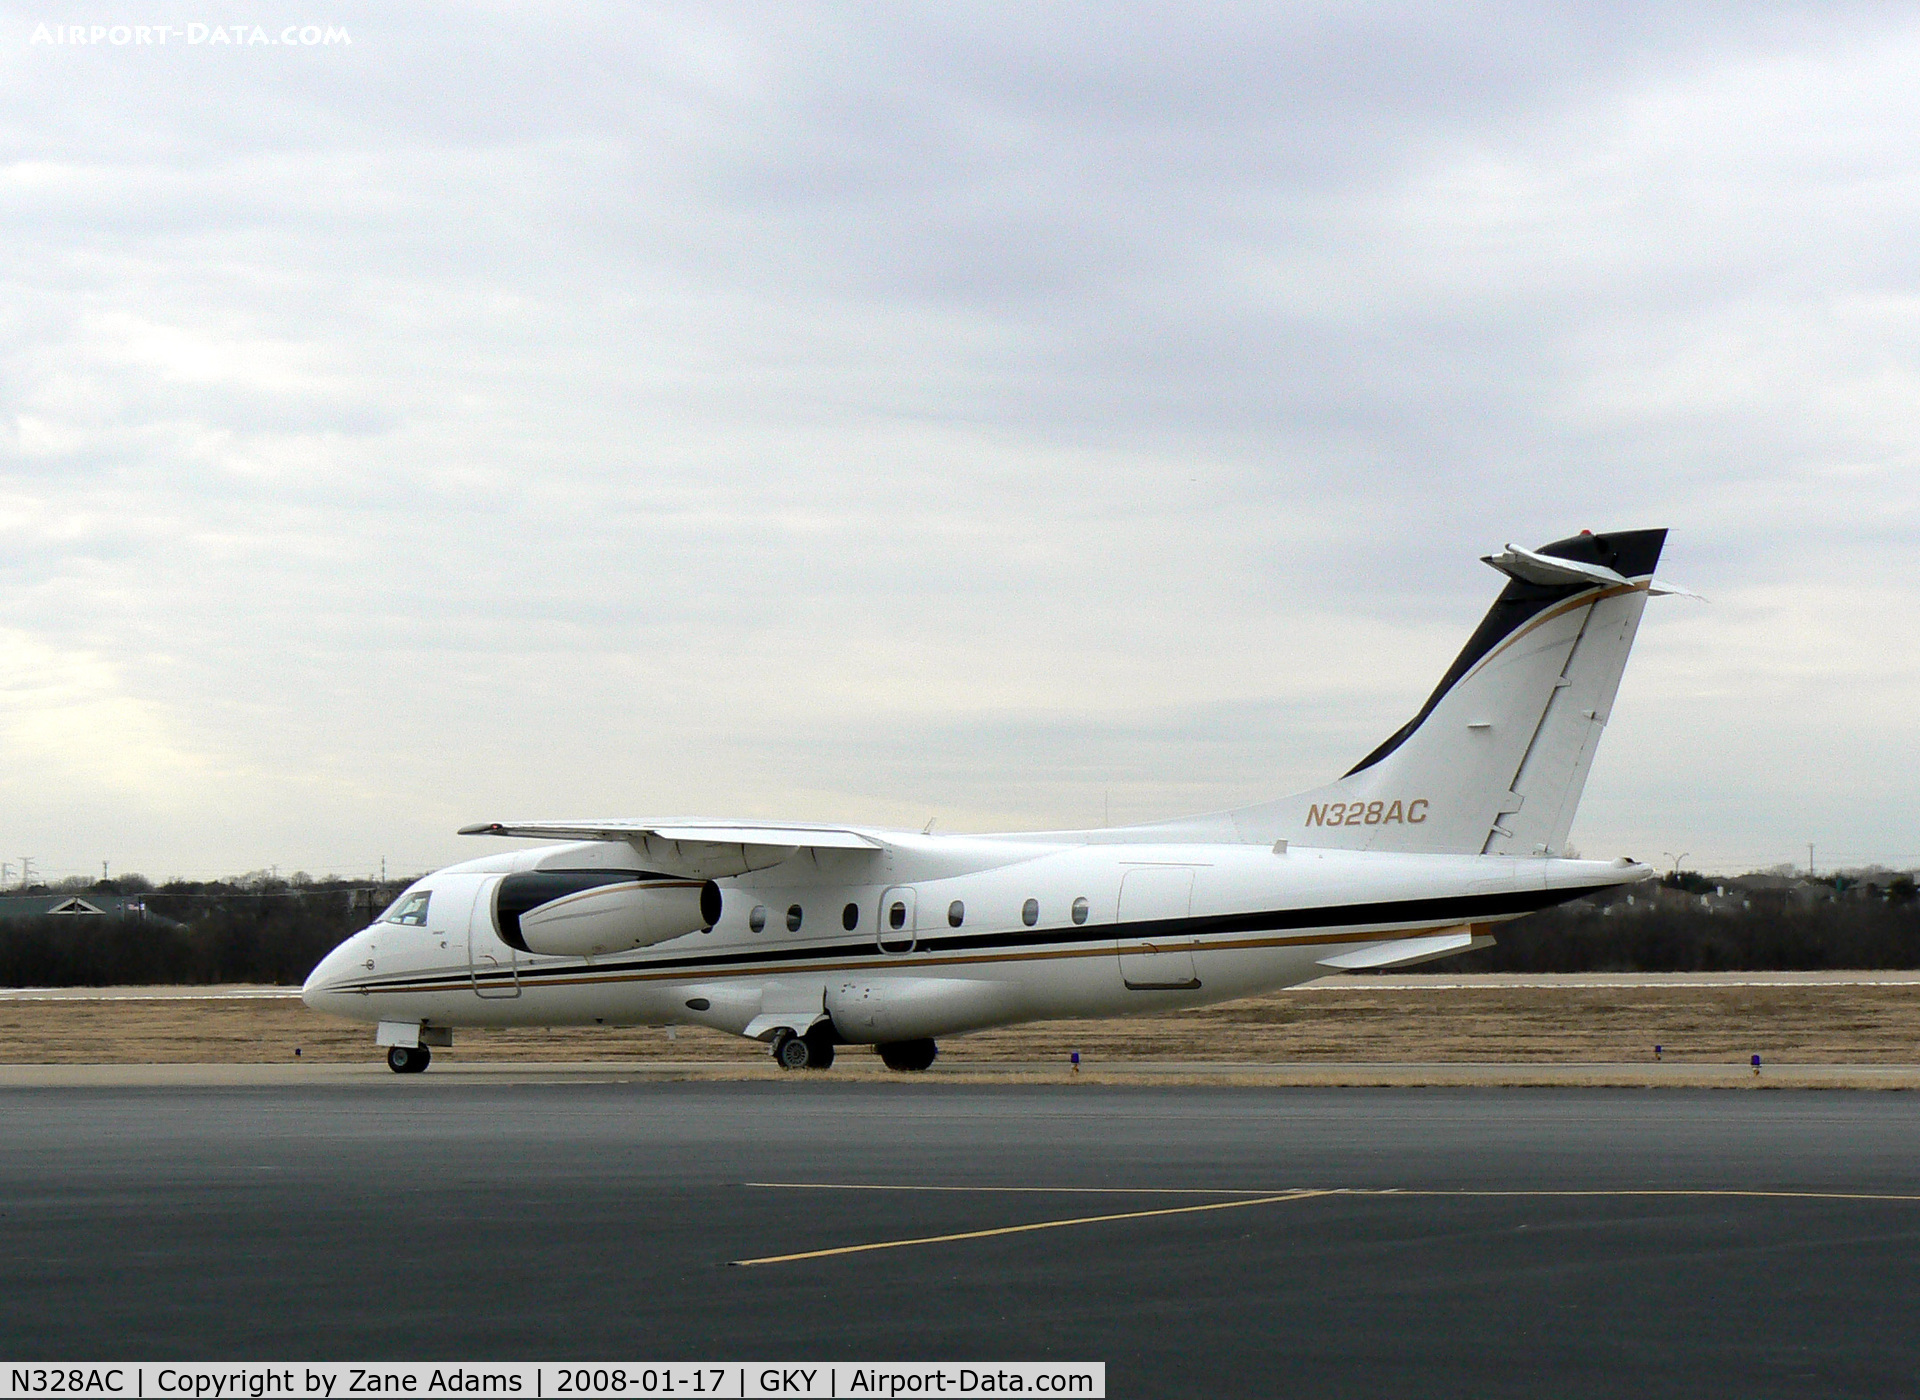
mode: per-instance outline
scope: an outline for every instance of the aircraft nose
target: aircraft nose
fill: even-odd
[[[311,1009],[324,1012],[332,1010],[336,1001],[345,994],[338,989],[338,984],[348,975],[356,960],[355,948],[362,936],[357,934],[330,951],[312,970],[303,984],[301,995],[303,1002]]]

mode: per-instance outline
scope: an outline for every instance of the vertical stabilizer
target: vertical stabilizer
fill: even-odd
[[[1649,530],[1573,537],[1531,551],[1513,547],[1485,560],[1509,579],[1502,593],[1419,713],[1339,780],[1320,789],[1227,814],[1243,841],[1287,839],[1306,846],[1421,852],[1558,855],[1564,845],[1636,633],[1666,532]]]

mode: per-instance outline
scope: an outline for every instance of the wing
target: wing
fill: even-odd
[[[851,828],[806,825],[696,820],[665,822],[616,820],[608,821],[483,823],[460,828],[461,835],[486,835],[572,841],[623,842],[635,848],[646,869],[693,878],[723,878],[777,865],[804,851],[880,852],[886,849],[886,842]]]

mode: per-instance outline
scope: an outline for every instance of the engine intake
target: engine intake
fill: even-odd
[[[503,878],[494,900],[495,924],[504,943],[525,953],[564,956],[592,956],[626,951],[673,939],[716,924],[721,914],[722,898],[717,883],[638,871],[527,871]]]

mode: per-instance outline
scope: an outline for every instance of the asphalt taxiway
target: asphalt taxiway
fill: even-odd
[[[1920,1363],[1910,1312],[1920,1284],[1920,1102],[1907,1093],[1566,1089],[1254,1089],[790,1080],[732,1083],[448,1077],[429,1075],[304,1083],[0,1087],[0,1354],[10,1359],[858,1359],[1105,1360],[1112,1395],[1890,1394],[1912,1389]]]
[[[1413,1062],[1088,1060],[1081,1070],[1057,1061],[945,1060],[925,1076],[925,1082],[1036,1086],[1403,1087],[1573,1087],[1920,1090],[1920,1064],[1768,1063],[1762,1069],[1745,1064],[1678,1060],[1625,1062]],[[378,1084],[389,1076],[383,1061],[357,1063],[100,1065],[96,1064],[0,1065],[0,1091],[13,1088],[239,1087],[284,1088]],[[647,1081],[792,1082],[769,1058],[729,1060],[457,1061],[437,1057],[432,1070],[434,1085],[622,1084]],[[847,1057],[831,1071],[835,1083],[895,1083],[898,1077],[872,1057]]]

